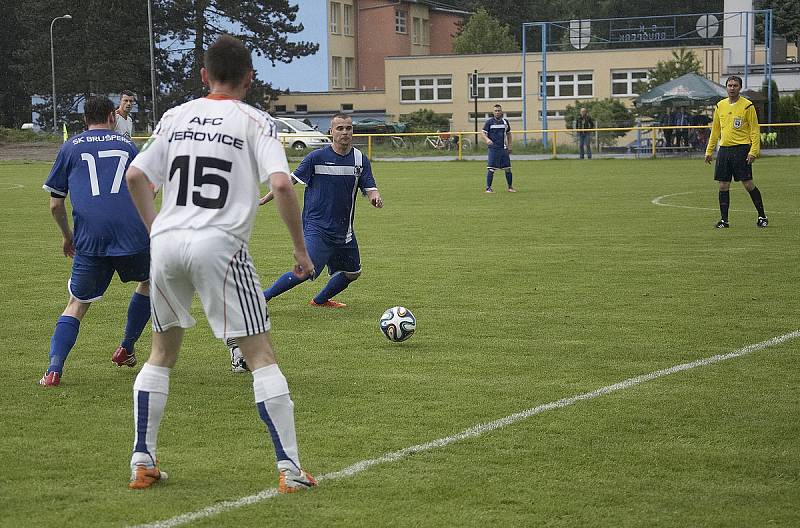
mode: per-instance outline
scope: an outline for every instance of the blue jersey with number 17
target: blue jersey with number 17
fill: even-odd
[[[96,129],[87,131],[71,138],[63,144],[43,188],[56,196],[65,197],[69,194],[72,210],[75,251],[79,254],[89,256],[111,256],[132,255],[147,249],[149,245],[148,233],[130,197],[124,177],[126,169],[138,151],[129,139],[106,129]]]

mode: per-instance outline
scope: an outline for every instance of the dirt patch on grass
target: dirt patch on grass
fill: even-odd
[[[0,144],[0,161],[18,161],[22,160],[35,161],[54,161],[61,144],[47,143],[8,143],[6,144]]]

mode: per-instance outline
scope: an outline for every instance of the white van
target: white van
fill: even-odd
[[[331,140],[317,130],[297,119],[285,117],[273,118],[278,126],[280,142],[286,147],[290,147],[295,150],[302,150],[308,148],[315,149],[327,146],[331,144]]]

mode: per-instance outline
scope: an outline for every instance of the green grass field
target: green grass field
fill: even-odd
[[[496,177],[496,195],[483,194],[483,162],[374,163],[386,207],[379,211],[360,201],[356,228],[362,252],[363,276],[338,298],[350,305],[344,310],[315,310],[306,305],[322,284],[305,284],[270,302],[275,347],[293,393],[303,465],[320,477],[365,460],[382,460],[348,477],[325,479],[315,491],[267,499],[188,522],[189,526],[396,526],[735,527],[800,526],[800,339],[789,339],[738,358],[677,373],[530,417],[472,438],[386,462],[385,454],[454,435],[471,427],[675,365],[730,352],[800,329],[800,226],[798,158],[759,159],[755,171],[771,223],[767,229],[756,229],[753,205],[739,183],[732,188],[731,230],[716,230],[717,194],[710,168],[698,160],[574,160],[514,162],[516,194],[503,192],[503,176]],[[45,369],[53,324],[65,305],[70,262],[60,254],[61,241],[41,187],[50,167],[46,164],[0,163],[0,206],[3,210],[0,283],[2,402],[0,414],[0,526],[117,526],[153,523],[259,493],[277,486],[273,449],[254,408],[250,375],[230,374],[227,349],[213,337],[199,310],[172,378],[170,398],[159,438],[159,457],[171,480],[142,493],[126,489],[132,437],[132,382],[138,369],[117,369],[109,359],[120,339],[131,286],[114,282],[103,300],[88,312],[58,388],[44,389],[35,384]],[[265,285],[291,266],[290,244],[273,207],[261,209],[251,249]],[[385,308],[401,303],[418,318],[417,334],[405,344],[392,344],[381,336],[377,322]],[[138,346],[140,361],[146,359],[151,334],[148,328]]]

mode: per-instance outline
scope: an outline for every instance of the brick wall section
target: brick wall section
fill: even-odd
[[[410,33],[400,34],[395,32],[395,8],[408,9],[406,5],[387,4],[386,0],[360,0],[358,4],[358,69],[359,89],[365,86],[367,90],[380,89],[385,88],[385,76],[384,58],[388,56],[401,56],[410,54],[411,46]],[[410,16],[407,20],[408,31],[410,31]]]
[[[458,23],[462,17],[453,14],[431,10],[429,15],[430,31],[430,54],[434,55],[453,54],[452,41],[458,30]]]

